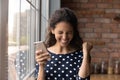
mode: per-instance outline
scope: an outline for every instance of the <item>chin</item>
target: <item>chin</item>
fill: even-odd
[[[62,48],[63,47],[67,47],[69,43],[61,43]]]

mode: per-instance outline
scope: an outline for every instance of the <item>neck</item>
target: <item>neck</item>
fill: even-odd
[[[54,51],[55,51],[59,54],[64,54],[68,53],[69,49],[68,47],[64,47],[56,45],[54,47]]]
[[[55,45],[51,47],[50,51],[51,51],[57,54],[66,54],[71,52],[75,50],[69,46],[67,46],[63,47],[56,44]]]

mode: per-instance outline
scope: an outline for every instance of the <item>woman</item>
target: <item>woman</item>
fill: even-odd
[[[90,80],[90,51],[92,48],[91,44],[86,42],[84,44],[83,42],[79,35],[79,33],[77,29],[78,23],[77,19],[75,15],[72,10],[71,10],[67,8],[62,8],[60,9],[55,11],[55,12],[51,17],[49,22],[48,33],[45,41],[47,48],[48,52],[46,53],[42,52],[42,50],[36,51],[36,61],[37,61],[39,65],[38,78],[36,79],[41,80]]]

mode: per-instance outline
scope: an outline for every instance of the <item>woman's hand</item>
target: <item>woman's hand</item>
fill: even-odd
[[[93,48],[92,44],[88,42],[84,42],[82,46],[83,46],[83,55],[85,55],[89,54],[91,49]]]
[[[79,71],[78,74],[80,77],[85,78],[89,76],[90,74],[90,63],[91,59],[90,55],[90,51],[92,48],[93,47],[91,43],[85,42],[84,42],[82,46],[83,48],[83,58],[81,66]]]
[[[41,50],[37,51],[36,52],[36,62],[40,65],[45,65],[48,60],[50,60],[50,54],[48,52],[44,52]]]

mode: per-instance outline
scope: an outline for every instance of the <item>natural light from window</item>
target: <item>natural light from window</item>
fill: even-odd
[[[34,50],[33,43],[35,40],[36,35],[35,31],[38,23],[37,24],[38,20],[36,13],[38,13],[38,12],[35,8],[31,6],[31,4],[35,6],[35,7],[37,6],[33,4],[37,4],[38,6],[39,0],[30,0],[30,2],[27,1],[29,0],[9,0],[9,4],[8,19],[8,37],[9,35],[8,41],[9,45],[8,46],[8,74],[9,80],[24,80],[30,76],[32,72],[30,71],[34,71],[35,66],[34,55]],[[33,77],[31,78],[28,79],[30,80],[34,80]]]

